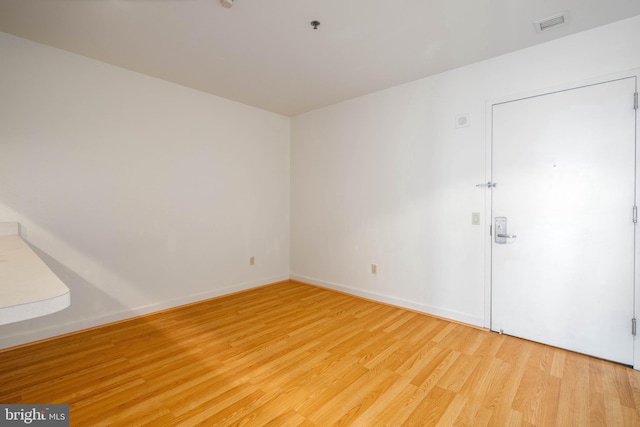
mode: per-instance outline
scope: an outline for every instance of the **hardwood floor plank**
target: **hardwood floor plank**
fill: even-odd
[[[631,397],[634,403],[630,408],[640,417],[640,377],[635,370],[628,369],[626,372],[632,392],[632,396]]]
[[[335,425],[372,426],[430,425],[453,426],[515,425],[528,426],[599,425],[640,425],[640,373],[619,365],[554,348],[296,282],[282,282],[52,339],[0,352],[0,403],[69,403],[73,425],[109,426],[172,425],[320,426]]]
[[[304,417],[293,410],[290,410],[286,412],[279,415],[264,423],[264,427],[291,427],[310,426],[314,425]],[[238,425],[250,425],[252,424],[240,424]]]
[[[491,365],[496,360],[495,355],[504,341],[507,337],[494,335],[483,344],[478,350],[475,356],[478,362],[475,368],[471,370],[462,387],[460,392],[466,394],[472,398],[472,400],[477,400],[481,399],[486,390],[488,383],[492,380],[489,374]]]
[[[535,425],[541,418],[541,407],[543,403],[544,394],[551,371],[553,356],[552,350],[544,346],[534,346],[531,350],[522,379],[516,391],[512,405],[513,409],[522,413],[523,421]]]
[[[440,416],[438,420],[434,420],[433,425],[437,427],[447,427],[455,425],[458,418],[463,409],[466,405],[468,401],[468,398],[462,394],[456,393],[454,392],[455,397],[449,404],[444,413]]]
[[[390,333],[407,328],[415,318],[420,316],[415,313],[407,311],[403,312],[399,312],[397,317],[393,319],[393,320],[390,324],[383,328],[383,332]],[[394,336],[400,337],[399,334]]]
[[[460,354],[460,355],[448,371],[444,374],[439,382],[439,386],[448,390],[459,393],[472,372],[476,370],[477,366],[480,361],[480,357],[475,357],[464,354]]]
[[[396,395],[394,399],[389,402],[388,406],[378,413],[374,421],[374,425],[389,426],[401,426],[410,415],[414,412],[416,408],[422,401],[426,395],[425,391],[409,383],[406,387],[402,388],[401,392]]]
[[[474,355],[483,344],[490,336],[491,332],[486,331],[472,328],[463,328],[465,332],[458,341],[456,341],[454,349],[455,349],[461,353],[471,356]]]
[[[552,365],[552,375],[556,377],[561,379],[563,378],[564,364],[565,359],[566,355],[564,352],[554,352],[554,357]]]
[[[622,409],[622,415],[623,421],[621,425],[628,426],[640,426],[640,417],[637,410],[623,406]]]
[[[432,426],[437,424],[446,412],[449,406],[456,397],[456,393],[441,388],[436,386],[429,391],[425,398],[421,400],[419,404],[405,421],[405,424],[412,425]]]
[[[562,381],[557,377],[552,375],[548,378],[546,387],[544,393],[543,401],[541,403],[541,412],[538,425],[547,426],[545,425],[553,426],[557,425],[556,421],[558,418],[559,403]],[[569,408],[572,410],[575,408]]]
[[[635,407],[635,403],[628,376],[626,371],[620,367],[616,366],[614,368],[614,377],[615,389],[617,397],[622,405],[631,408]]]
[[[369,371],[361,367],[340,371],[337,375],[327,375],[317,379],[318,387],[312,390],[311,395],[303,398],[299,400],[300,404],[295,409],[311,420],[315,413],[322,410],[327,404],[335,399],[342,391],[356,383],[361,384],[363,378],[367,378]]]
[[[359,378],[337,393],[334,398],[322,406],[308,417],[310,420],[318,425],[345,425],[356,421],[361,414],[372,405],[383,392],[394,382],[398,380],[399,375],[389,371],[382,370],[380,371],[369,371],[364,375]]]
[[[430,361],[422,366],[419,372],[414,375],[412,380],[412,384],[419,387],[429,382],[433,382],[435,378],[440,379],[449,369],[459,356],[461,354],[446,348],[441,350],[436,354],[434,354]],[[434,349],[438,349],[440,347],[434,347]]]
[[[572,353],[568,353],[565,360],[560,393],[558,397],[558,417],[556,422],[560,425],[588,425],[590,409],[589,406],[589,393],[585,393],[588,389],[588,359],[584,356]]]
[[[359,415],[356,421],[352,425],[360,425],[364,426],[381,425],[381,421],[383,417],[382,412],[395,407],[396,403],[405,400],[418,389],[410,384],[410,378],[399,376],[386,388],[381,388],[381,392],[373,404],[368,407],[363,413]]]
[[[473,401],[465,396],[466,401],[465,405],[452,425],[457,427],[472,426],[482,426],[479,419],[477,419],[478,414],[482,408],[479,402]],[[487,425],[485,421],[485,425]]]
[[[495,407],[490,422],[492,424],[500,423],[507,419],[518,420],[518,424],[522,424],[523,416],[522,412],[518,411],[513,408],[513,403],[519,386],[526,370],[526,360],[530,351],[523,351],[518,358],[509,361],[504,375],[493,390],[494,395],[493,399]]]

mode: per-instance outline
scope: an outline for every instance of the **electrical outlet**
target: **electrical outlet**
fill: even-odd
[[[377,274],[377,265],[375,264],[371,264],[371,273],[373,274]]]
[[[255,260],[254,256],[251,256],[249,260],[249,265],[253,266],[255,264]]]

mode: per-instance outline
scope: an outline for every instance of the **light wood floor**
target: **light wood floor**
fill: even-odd
[[[187,306],[0,353],[0,403],[70,403],[72,426],[125,425],[180,425],[319,426],[342,425],[373,426],[428,425],[501,426],[640,425],[640,372],[593,358],[403,310],[303,284],[286,282]]]

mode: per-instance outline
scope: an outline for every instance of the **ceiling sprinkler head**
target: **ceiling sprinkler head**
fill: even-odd
[[[312,29],[317,30],[319,25],[320,25],[320,22],[316,20],[312,21],[311,20],[310,25],[314,28]]]
[[[221,5],[226,8],[231,8],[233,4],[234,0],[220,0]]]

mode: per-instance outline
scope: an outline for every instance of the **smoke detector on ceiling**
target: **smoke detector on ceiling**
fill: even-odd
[[[233,6],[234,0],[220,0],[221,5],[226,8],[231,8]]]
[[[561,13],[550,17],[548,17],[534,22],[535,29],[537,33],[540,33],[563,25],[568,23],[569,19],[569,11],[565,11]]]

